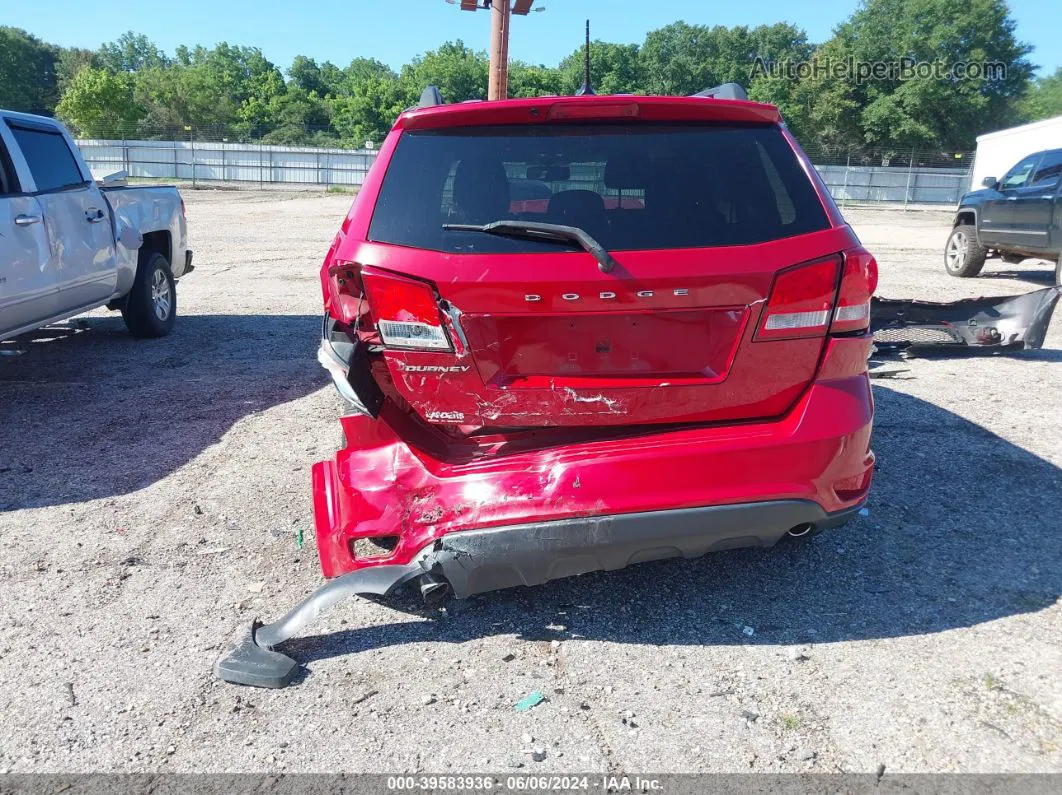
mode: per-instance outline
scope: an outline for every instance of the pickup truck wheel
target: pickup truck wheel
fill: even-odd
[[[987,256],[988,250],[979,244],[974,226],[967,224],[960,224],[954,228],[945,246],[945,267],[949,274],[958,277],[973,277],[978,275],[983,267]]]
[[[176,318],[176,284],[166,257],[155,251],[141,251],[133,286],[122,309],[123,320],[132,335],[143,338],[163,337],[171,331]]]

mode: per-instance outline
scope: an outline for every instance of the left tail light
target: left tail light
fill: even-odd
[[[430,284],[392,274],[365,268],[360,274],[371,314],[384,345],[389,348],[434,351],[452,351],[453,347],[444,325],[434,288]]]

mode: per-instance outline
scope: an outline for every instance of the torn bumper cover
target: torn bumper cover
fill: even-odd
[[[369,566],[327,582],[281,619],[265,626],[256,620],[215,665],[215,675],[230,683],[275,688],[287,686],[298,672],[299,664],[273,648],[296,634],[325,610],[350,596],[387,596],[400,586],[419,578],[433,584],[448,583],[457,598],[519,585],[535,585],[559,578],[601,570],[616,570],[634,563],[679,556],[692,558],[717,550],[751,546],[771,547],[792,528],[807,525],[825,528],[844,524],[858,512],[862,503],[829,515],[815,502],[802,499],[561,520],[453,533],[433,542],[407,564]]]
[[[944,303],[924,301],[873,298],[871,308],[871,329],[878,351],[936,352],[941,351],[970,352],[978,349],[1007,350],[1037,349],[1042,347],[1051,316],[1062,292],[1062,288],[1052,287],[1016,296],[977,298]]]
[[[361,414],[373,418],[377,416],[385,398],[378,386],[368,374],[367,349],[363,343],[354,343],[347,334],[337,331],[335,320],[325,314],[322,327],[322,338],[317,355],[318,361],[331,376],[336,390],[349,406],[348,413]]]

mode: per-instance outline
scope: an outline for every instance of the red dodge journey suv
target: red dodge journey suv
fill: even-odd
[[[250,636],[261,650],[281,641],[323,605],[348,593],[385,593],[401,582],[416,581],[427,598],[451,592],[458,597],[672,556],[694,557],[715,550],[772,544],[847,521],[865,502],[872,477],[869,304],[878,266],[842,218],[827,190],[772,105],[705,97],[583,96],[418,107],[398,117],[320,270],[326,313],[320,357],[349,406],[343,450],[312,469],[316,538],[325,577],[357,573],[333,582],[285,619]]]

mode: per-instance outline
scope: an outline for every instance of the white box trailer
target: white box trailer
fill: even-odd
[[[975,161],[971,176],[971,189],[979,189],[985,177],[991,176],[1000,178],[1023,157],[1038,151],[1062,148],[1062,116],[1059,116],[978,136]]]

